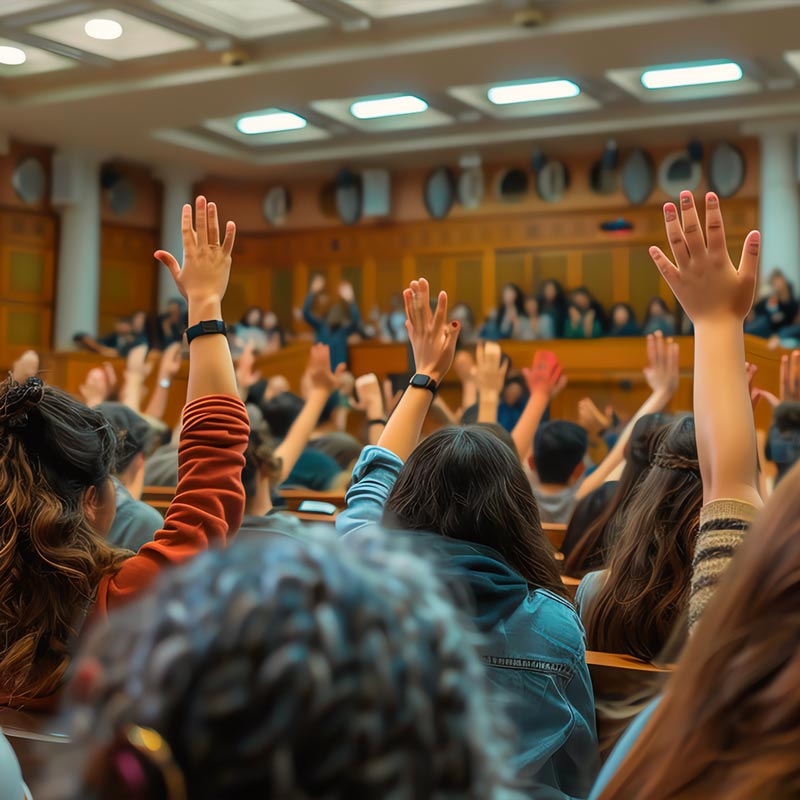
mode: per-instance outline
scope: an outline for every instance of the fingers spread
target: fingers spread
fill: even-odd
[[[680,197],[681,213],[684,237],[690,252],[699,253],[705,250],[705,242],[700,224],[699,218],[692,194],[687,191],[683,191]]]

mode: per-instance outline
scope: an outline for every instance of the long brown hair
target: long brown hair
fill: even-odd
[[[129,553],[112,548],[90,526],[83,509],[84,492],[90,487],[100,488],[109,475],[118,442],[115,432],[99,412],[88,409],[57,389],[45,388],[36,377],[21,385],[9,378],[0,387],[0,538],[0,692],[15,702],[51,694],[60,686],[70,660],[69,645],[102,577],[115,569]]]
[[[421,442],[406,462],[387,500],[383,524],[409,530],[436,533],[451,538],[488,546],[500,553],[510,567],[520,574],[532,589],[544,588],[563,597],[568,596],[559,575],[552,549],[542,530],[537,503],[516,454],[494,433],[482,426],[470,425],[439,430]]]
[[[565,562],[564,574],[580,579],[587,571],[602,568],[608,551],[611,547],[618,522],[623,515],[625,506],[632,498],[635,490],[646,475],[649,469],[656,432],[669,421],[669,417],[662,413],[644,415],[635,424],[625,450],[625,466],[614,494],[598,516],[588,525],[582,535],[574,528],[581,522],[577,507],[568,525],[566,537],[570,541],[574,536],[581,535]],[[581,503],[589,500],[588,495]]]
[[[656,711],[623,764],[602,793],[603,800],[637,800],[720,797],[732,800],[755,798],[786,800],[800,796],[800,549],[800,465],[796,466],[775,492],[738,551],[692,635]]]
[[[608,561],[605,582],[584,615],[588,649],[629,654],[648,661],[656,657],[666,643],[687,602],[691,575],[691,567],[702,502],[702,486],[697,458],[693,417],[685,414],[658,433],[650,471],[641,483],[625,514]]]

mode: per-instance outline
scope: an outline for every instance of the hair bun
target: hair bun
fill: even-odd
[[[44,385],[41,379],[37,377],[31,377],[22,383],[12,383],[4,395],[0,412],[0,421],[10,428],[19,428],[27,425],[29,412],[39,405],[44,396]]]

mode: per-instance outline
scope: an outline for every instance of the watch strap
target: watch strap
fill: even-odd
[[[419,373],[415,373],[411,378],[409,382],[409,387],[426,389],[436,396],[438,389],[438,384],[434,379],[427,375]]]
[[[187,328],[185,332],[188,345],[196,338],[205,335],[218,334],[227,335],[227,330],[225,323],[221,320],[205,320]]]

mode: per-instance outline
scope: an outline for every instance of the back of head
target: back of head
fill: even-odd
[[[124,780],[127,762],[141,755],[127,744],[133,726],[145,729],[148,740],[163,741],[170,751],[170,775],[185,782],[185,796],[194,800],[226,798],[480,798],[495,798],[506,783],[507,758],[504,723],[495,718],[474,634],[433,571],[430,561],[414,556],[408,548],[376,531],[342,541],[321,532],[309,532],[307,541],[278,536],[238,543],[227,550],[207,553],[165,576],[152,594],[118,614],[89,640],[77,675],[87,671],[95,677],[75,711],[74,741],[51,766],[52,786],[44,786],[37,797],[118,799],[164,798],[162,771],[139,769],[137,784]],[[73,786],[64,787],[63,770],[73,777]]]
[[[588,436],[585,429],[574,423],[562,420],[555,420],[540,425],[534,439],[534,463],[540,482],[547,484],[566,485],[583,461],[588,448]]]
[[[658,710],[601,797],[637,800],[656,797],[685,798],[724,797],[728,800],[763,798],[786,800],[800,796],[800,654],[797,644],[800,627],[800,466],[795,467],[769,500],[730,563],[684,651]]]
[[[541,529],[537,504],[516,453],[492,431],[476,425],[448,427],[438,431],[420,443],[406,462],[387,500],[384,520],[387,525],[408,530],[435,533],[454,539],[480,544],[494,549],[534,588],[545,588],[563,595],[564,590],[556,568],[551,548]]]
[[[776,484],[784,478],[800,458],[800,402],[782,402],[775,410],[773,414],[773,421],[768,433],[765,455],[767,459],[777,466]]]
[[[638,485],[636,492],[617,524],[616,538],[606,565],[608,571],[605,583],[590,607],[586,621],[587,641],[590,649],[629,654],[650,661],[660,653],[685,608],[691,576],[691,567],[702,502],[702,487],[697,456],[693,416],[684,414],[657,433],[650,469]]]
[[[155,438],[147,421],[126,405],[116,402],[105,402],[95,407],[111,425],[119,437],[112,471],[116,474],[122,473],[128,468],[135,457],[139,454],[148,455]]]
[[[571,540],[580,537],[564,563],[564,573],[573,577],[582,577],[585,572],[602,567],[606,561],[607,553],[613,543],[619,522],[639,485],[650,469],[650,463],[654,454],[654,444],[658,439],[658,433],[670,420],[668,415],[659,413],[644,415],[635,423],[625,449],[625,466],[610,502],[606,503],[602,511],[582,533],[574,528],[584,517],[578,512],[582,505],[590,501],[591,494],[580,501],[568,525],[567,539]]]
[[[264,419],[273,435],[278,439],[284,438],[292,424],[303,408],[303,399],[290,392],[285,392],[259,404]]]
[[[82,608],[93,595],[100,578],[119,563],[121,555],[106,544],[87,519],[85,511],[86,491],[104,494],[116,452],[117,436],[102,414],[79,403],[61,391],[44,386],[38,378],[31,378],[21,385],[8,378],[0,387],[0,531],[0,693],[23,699],[52,692],[59,684],[69,661],[67,645]]]
[[[249,501],[256,496],[261,479],[268,479],[272,485],[278,485],[281,473],[281,460],[275,457],[274,450],[275,445],[269,428],[264,419],[258,406],[248,403],[247,408],[250,424],[250,431],[248,444],[245,454],[245,465],[242,471],[242,482],[246,497]]]

